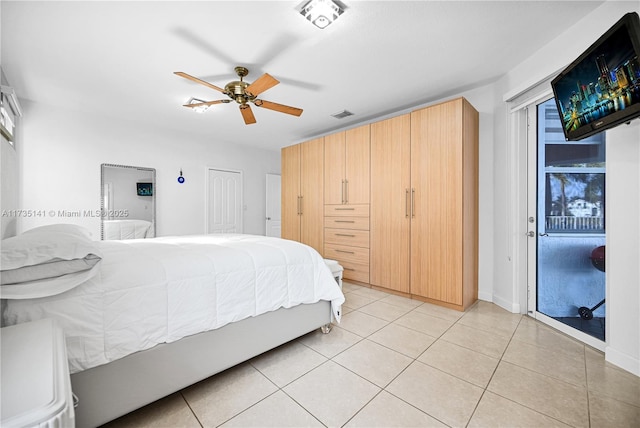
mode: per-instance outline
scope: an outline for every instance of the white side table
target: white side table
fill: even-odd
[[[75,417],[66,352],[64,333],[51,318],[0,328],[1,364],[1,420],[0,424],[3,428],[16,427],[40,427],[44,426],[67,427],[75,427]]]

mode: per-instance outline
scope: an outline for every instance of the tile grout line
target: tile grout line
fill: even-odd
[[[587,403],[587,408],[588,426],[591,427],[591,404],[589,387],[589,383],[587,365],[587,351],[586,346],[583,346],[584,365],[585,377],[585,384]]]
[[[482,388],[482,392],[479,399],[470,415],[469,419],[465,425],[467,428],[476,413],[480,403],[485,395],[492,380],[497,370],[500,365],[507,350],[512,341],[516,331],[522,321],[522,317],[521,317],[516,327],[513,331],[510,338],[498,360],[498,362],[495,367],[484,388]],[[488,391],[492,393],[492,391]]]
[[[184,389],[179,391],[180,395],[191,412],[200,426],[202,428],[204,428],[204,426],[200,420],[198,416],[186,398],[183,393]]]
[[[519,327],[526,315],[521,317],[519,322],[501,356],[497,365],[482,394],[478,404],[487,391],[509,401],[532,411],[536,413],[552,419],[569,426],[569,423],[563,421],[553,416],[547,414],[539,410],[504,396],[493,391],[488,391],[488,388],[499,365],[503,362],[503,358],[509,346],[513,340],[518,341],[514,337],[518,327]],[[567,382],[535,371],[511,362],[504,360],[504,363],[512,365],[535,374],[545,376],[572,386],[577,386]],[[477,409],[477,404],[476,408],[467,424],[470,422]]]

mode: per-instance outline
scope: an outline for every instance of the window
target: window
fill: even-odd
[[[8,99],[3,92],[0,95],[0,133],[12,146],[13,144],[15,124],[15,115],[12,110],[8,103]]]

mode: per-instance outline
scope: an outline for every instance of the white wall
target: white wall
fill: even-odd
[[[640,321],[638,315],[640,311],[640,119],[636,119],[631,125],[622,125],[607,132],[607,165],[606,188],[607,201],[606,214],[607,239],[605,261],[607,276],[606,324],[607,346],[605,351],[607,360],[640,376]]]
[[[44,210],[46,217],[20,218],[19,231],[40,225],[60,222],[80,224],[90,229],[95,237],[100,237],[100,218],[84,216],[70,218],[59,215],[60,211],[87,211],[100,209],[100,164],[109,163],[156,168],[157,236],[196,234],[205,233],[205,200],[207,167],[227,168],[244,172],[244,233],[265,234],[265,173],[280,173],[280,152],[249,148],[198,136],[159,129],[142,123],[112,121],[108,118],[57,109],[55,107],[23,102],[21,159],[22,181],[22,209]],[[176,182],[181,168],[186,179],[184,185]]]
[[[19,201],[19,194],[20,184],[18,174],[18,161],[15,147],[6,140],[4,136],[0,136],[0,159],[2,174],[0,181],[0,212],[2,213],[0,223],[0,238],[5,238],[13,236],[17,233],[17,222],[18,216],[12,214],[12,210],[16,210],[20,208]]]
[[[638,216],[640,169],[640,120],[635,120],[631,126],[624,125],[607,132],[607,208],[607,220],[607,338],[606,359],[640,376],[640,320],[637,315],[640,311],[639,286],[640,282]],[[493,301],[510,310],[518,307],[522,312],[523,295],[526,295],[526,252],[521,251],[526,245],[526,238],[521,227],[526,224],[526,215],[521,209],[523,196],[511,189],[520,189],[526,170],[526,151],[513,146],[514,139],[508,126],[506,103],[497,101],[494,117],[495,136],[494,163],[505,167],[496,168],[494,174],[494,276]],[[572,61],[622,16],[629,11],[640,12],[640,2],[608,1],[508,73],[497,84],[497,91],[504,96],[515,95],[554,74]],[[634,215],[624,217],[621,212],[629,213],[630,206]]]

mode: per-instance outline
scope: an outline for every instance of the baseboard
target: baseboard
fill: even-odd
[[[495,304],[512,313],[520,313],[520,304],[512,302],[494,294],[488,301],[492,301]],[[481,299],[484,300],[486,299]]]
[[[622,353],[611,347],[607,346],[605,349],[605,360],[610,363],[615,365],[635,375],[640,377],[640,360],[626,354]]]
[[[489,302],[493,302],[493,295],[490,293],[483,292],[479,292],[478,295],[478,299],[484,301]]]

